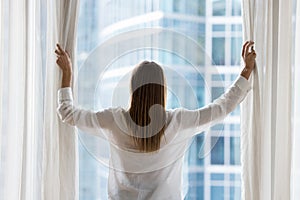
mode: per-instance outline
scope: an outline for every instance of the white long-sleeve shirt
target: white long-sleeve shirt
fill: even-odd
[[[250,84],[244,77],[240,76],[237,79],[225,93],[213,102],[203,108],[192,110],[181,108],[166,111],[166,125],[164,135],[161,140],[160,149],[154,153],[143,153],[139,152],[133,148],[134,145],[132,139],[125,133],[128,129],[126,117],[127,110],[120,107],[115,108],[111,108],[96,112],[77,108],[73,104],[72,88],[61,88],[58,92],[58,107],[57,111],[62,121],[78,128],[87,133],[95,135],[107,139],[110,144],[110,164],[108,186],[108,193],[109,199],[118,200],[151,199],[155,200],[160,199],[172,199],[176,200],[183,199],[182,188],[182,167],[184,155],[189,146],[190,140],[195,134],[203,132],[207,128],[223,120],[243,100],[250,89]]]

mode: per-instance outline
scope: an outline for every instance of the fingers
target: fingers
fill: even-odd
[[[71,70],[72,66],[72,62],[71,61],[69,52],[66,52],[68,51],[62,49],[62,48],[58,43],[57,46],[56,50],[55,48],[55,53],[57,56],[56,62],[58,65],[62,70]]]
[[[63,53],[65,52],[58,43],[57,46],[57,47],[60,52]]]
[[[57,64],[61,67],[63,64],[63,60],[61,58],[57,58],[56,61]]]
[[[242,57],[244,57],[246,45],[250,42],[248,41],[246,41],[243,46],[242,51]]]
[[[252,41],[246,41],[243,46],[242,51],[242,57],[244,57],[249,53],[249,49],[251,46],[251,52],[254,51],[254,46],[253,48],[254,42]]]
[[[56,53],[58,57],[66,55],[64,56],[66,56],[70,58],[71,57],[68,51],[62,49],[62,48],[58,43],[57,45],[57,49],[55,50],[55,54]]]
[[[55,52],[57,55],[58,56],[63,55],[63,53],[57,50],[55,50]]]
[[[256,57],[256,52],[254,50],[250,53],[249,54],[250,56],[255,59]]]
[[[248,53],[246,58],[243,60],[246,62],[250,62],[255,60],[256,58],[256,53],[254,49],[253,51]]]
[[[55,45],[57,46],[57,50],[56,48],[55,52],[59,58],[60,55],[61,56],[68,55],[66,53],[59,44]]]
[[[250,41],[250,43],[249,41],[245,47],[245,49],[244,56],[248,55],[246,54],[249,53],[249,48],[253,46],[254,42],[252,41]]]

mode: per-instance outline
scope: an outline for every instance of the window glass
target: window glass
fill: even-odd
[[[237,182],[241,180],[241,178],[240,174],[230,174],[230,180],[234,182],[235,180]]]
[[[173,0],[173,11],[177,13],[182,13],[190,15],[203,16],[204,16],[206,11],[205,9],[205,5],[206,1],[204,0],[195,0],[191,1],[181,0]],[[166,6],[168,6],[167,4]]]
[[[211,200],[217,200],[224,199],[224,187],[216,186],[212,186],[211,189]]]
[[[239,199],[241,195],[241,188],[239,187],[230,187],[230,200],[232,200]]]
[[[239,0],[232,0],[232,16],[241,16],[241,1]]]
[[[211,137],[211,149],[212,147],[211,156],[211,164],[214,165],[223,165],[224,163],[224,137]]]
[[[213,8],[213,16],[224,16],[226,13],[226,0],[213,0],[212,2],[213,6],[212,4]]]
[[[185,199],[204,199],[204,174],[202,173],[190,173],[189,176],[189,187],[187,195]]]
[[[225,81],[225,75],[224,74],[218,75],[220,74],[213,74],[212,77],[212,81]]]
[[[207,1],[203,0],[196,0],[194,1],[186,1],[186,13],[200,16],[204,16],[205,14],[205,2]]]
[[[225,25],[213,25],[213,31],[217,31],[215,32],[220,31],[225,31]]]
[[[224,174],[216,173],[212,173],[211,176],[211,180],[220,180],[220,181],[224,180]]]
[[[240,65],[241,54],[242,38],[243,37],[232,37],[231,40],[231,65]]]
[[[217,124],[211,127],[212,132],[213,131],[220,131],[224,130],[224,124]]]
[[[232,73],[230,77],[231,77],[231,81],[233,81],[237,78],[239,74]]]
[[[235,24],[231,25],[231,31],[242,31],[242,25],[240,24]]]
[[[195,138],[192,144],[191,143],[190,152],[191,152],[188,156],[188,163],[193,166],[200,166],[204,165],[204,158],[200,156],[199,157],[199,152],[203,151],[205,143],[204,144],[205,138],[204,134],[200,134],[196,136],[195,137]]]
[[[238,137],[231,137],[230,140],[230,164],[233,165],[240,165],[240,138]]]
[[[225,38],[212,38],[212,58],[213,64],[218,65],[225,65]]]
[[[235,131],[239,131],[240,129],[240,124],[233,123],[235,124],[230,124],[230,131],[234,132]]]

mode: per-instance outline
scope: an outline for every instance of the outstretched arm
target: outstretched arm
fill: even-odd
[[[237,79],[228,89],[224,94],[206,106],[195,110],[190,110],[182,108],[176,109],[173,113],[173,119],[177,122],[173,124],[178,124],[178,129],[192,129],[196,128],[197,132],[190,132],[190,135],[184,135],[180,137],[188,137],[192,136],[197,133],[201,132],[205,129],[213,125],[222,121],[229,113],[233,111],[246,96],[250,88],[250,84],[248,80],[255,66],[255,62],[256,54],[253,48],[254,41],[247,41],[243,46],[242,55],[244,63],[244,68]]]
[[[73,105],[73,96],[71,87],[72,75],[72,64],[69,53],[63,49],[58,43],[55,52],[57,56],[57,60],[56,62],[63,73],[61,87],[58,91],[58,103],[57,112],[62,122],[66,123],[72,126],[75,126],[80,129],[88,133],[98,136],[107,138],[105,134],[102,129],[109,129],[109,128],[113,122],[112,110],[108,109],[96,112],[88,110],[78,108]]]

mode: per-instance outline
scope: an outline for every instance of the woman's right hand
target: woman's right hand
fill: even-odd
[[[249,41],[245,42],[243,46],[242,55],[244,62],[246,68],[252,71],[254,69],[255,65],[256,53],[254,49],[253,48],[254,42],[252,41]]]
[[[249,79],[250,75],[253,70],[255,66],[256,53],[254,49],[253,48],[254,42],[252,41],[248,41],[244,43],[242,53],[242,57],[245,65],[243,71],[242,69],[241,76],[242,76],[247,79]]]

